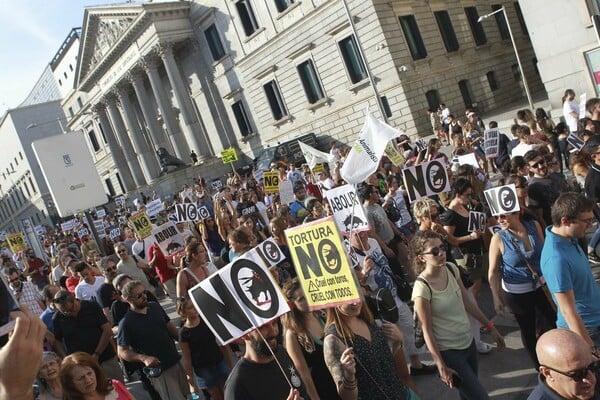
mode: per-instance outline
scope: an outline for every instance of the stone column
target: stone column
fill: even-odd
[[[190,151],[186,144],[181,132],[179,124],[173,112],[173,107],[168,98],[165,92],[160,78],[155,60],[149,57],[142,59],[141,65],[147,73],[154,96],[160,112],[167,131],[167,135],[177,157],[185,161],[189,157]]]
[[[207,139],[202,127],[197,118],[189,95],[189,91],[182,78],[174,57],[171,43],[160,44],[157,49],[165,67],[173,91],[181,110],[181,115],[183,119],[183,129],[186,140],[191,149],[195,150],[198,156],[201,161],[205,159],[211,155],[211,150]]]
[[[146,181],[130,140],[119,110],[117,108],[115,95],[111,93],[111,94],[105,96],[103,102],[107,107],[108,114],[112,122],[112,125],[123,150],[124,155],[131,172],[132,177],[135,184],[136,188],[146,185]]]
[[[131,170],[126,164],[123,151],[116,138],[106,113],[106,107],[104,103],[99,103],[93,106],[92,110],[97,117],[100,123],[102,131],[108,143],[113,161],[118,171],[126,191],[129,192],[136,189]]]
[[[129,137],[136,153],[146,181],[149,183],[158,177],[159,171],[156,155],[152,151],[144,139],[141,131],[136,119],[135,112],[129,98],[128,90],[120,86],[117,86],[116,91],[123,113],[124,121],[127,127],[129,133]]]
[[[154,146],[154,151],[161,147],[166,149],[172,151],[171,147],[167,142],[164,132],[160,126],[158,125],[157,116],[153,108],[148,99],[148,95],[145,88],[144,88],[142,76],[138,71],[133,71],[129,73],[127,77],[134,89],[137,98],[150,135]]]

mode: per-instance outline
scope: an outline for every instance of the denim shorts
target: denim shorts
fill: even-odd
[[[229,374],[230,370],[224,359],[221,362],[215,365],[210,367],[196,368],[194,370],[196,376],[196,380],[198,387],[202,389],[206,389],[214,387],[220,384],[224,384]]]

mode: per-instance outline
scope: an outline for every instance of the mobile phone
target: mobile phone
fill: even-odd
[[[14,327],[15,322],[10,313],[19,310],[19,303],[13,293],[4,275],[0,273],[0,337],[7,335]]]

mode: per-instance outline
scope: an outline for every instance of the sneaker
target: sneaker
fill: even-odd
[[[428,375],[437,373],[438,369],[436,365],[430,365],[422,363],[420,368],[415,368],[411,366],[410,369],[410,376]]]
[[[479,354],[489,354],[493,349],[493,347],[491,345],[484,342],[479,342],[479,343],[477,346],[477,350]]]
[[[595,253],[597,252],[593,252],[588,254],[588,259],[591,265],[592,264],[600,264],[600,257]]]

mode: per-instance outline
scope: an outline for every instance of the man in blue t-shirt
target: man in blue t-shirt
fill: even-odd
[[[570,329],[581,336],[590,347],[600,347],[600,290],[593,277],[586,253],[579,245],[578,239],[583,237],[594,219],[593,211],[594,203],[582,195],[577,193],[568,192],[560,195],[552,207],[551,215],[553,224],[546,229],[546,237],[541,256],[541,268],[549,289],[557,306],[557,327]]]

